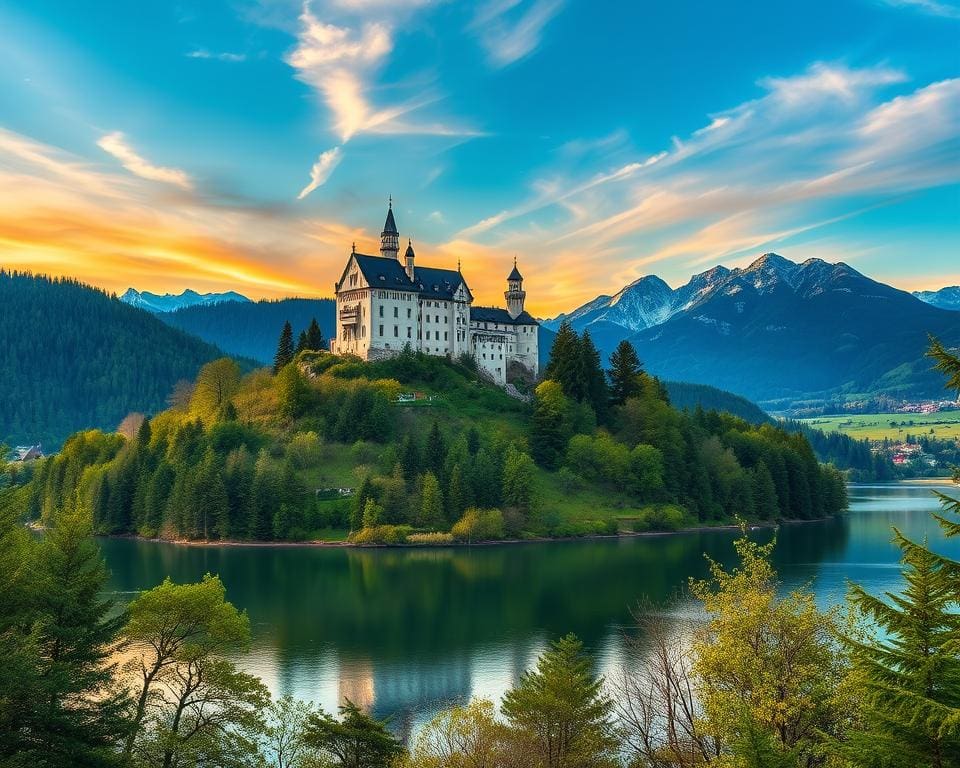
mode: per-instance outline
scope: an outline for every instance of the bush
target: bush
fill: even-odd
[[[552,535],[556,537],[577,537],[595,535],[615,535],[617,532],[617,525],[616,521],[610,520],[579,520],[562,523],[554,528]]]
[[[672,505],[656,505],[642,510],[632,522],[632,529],[636,532],[646,532],[657,531],[670,532],[680,530],[684,525],[686,518],[684,511],[679,507]]]
[[[454,540],[454,536],[450,533],[436,532],[427,532],[425,533],[414,533],[408,535],[406,541],[410,544],[437,545],[453,544]]]
[[[305,469],[320,464],[322,443],[316,432],[310,431],[308,432],[298,432],[292,439],[287,447],[287,454],[297,469]]]
[[[451,529],[452,536],[461,541],[476,541],[499,540],[504,538],[504,520],[503,513],[498,509],[481,510],[473,508],[467,510],[462,517]]]
[[[364,528],[352,534],[349,539],[353,543],[362,545],[379,544],[395,545],[405,543],[413,529],[409,526],[403,525],[380,525],[372,527]]]

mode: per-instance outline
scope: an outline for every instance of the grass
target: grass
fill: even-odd
[[[895,413],[856,415],[826,416],[801,420],[808,425],[825,432],[838,432],[857,439],[867,439],[879,441],[886,438],[895,441],[905,439],[908,434],[917,437],[924,435],[941,439],[960,439],[960,410],[926,414],[909,414]]]

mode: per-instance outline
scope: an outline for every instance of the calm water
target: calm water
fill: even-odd
[[[588,541],[427,550],[368,550],[279,547],[189,547],[121,539],[102,541],[117,596],[125,597],[159,582],[168,574],[176,581],[198,580],[206,571],[221,575],[230,599],[251,615],[254,651],[241,662],[276,691],[316,701],[332,712],[344,695],[383,716],[393,714],[401,731],[407,731],[446,703],[483,695],[497,700],[553,637],[572,631],[595,653],[602,671],[614,676],[625,653],[623,633],[631,624],[630,610],[640,598],[667,603],[667,610],[683,614],[693,607],[677,595],[689,576],[705,576],[704,554],[730,563],[734,533],[721,531],[609,541]],[[781,527],[774,559],[787,588],[810,582],[823,606],[842,600],[847,579],[856,580],[872,591],[896,590],[899,584],[898,551],[890,542],[892,524],[917,541],[927,537],[935,549],[960,559],[960,541],[946,542],[928,512],[939,508],[928,486],[853,486],[849,517],[831,521]],[[764,540],[772,533],[756,532]]]

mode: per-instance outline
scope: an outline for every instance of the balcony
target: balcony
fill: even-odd
[[[343,307],[340,311],[339,318],[342,325],[355,325],[359,322],[360,314],[360,309],[359,304],[351,307]]]

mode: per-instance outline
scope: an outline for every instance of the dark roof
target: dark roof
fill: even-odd
[[[408,246],[406,250],[405,255],[407,257],[413,257],[415,256],[411,241],[408,241]]]
[[[390,257],[381,257],[355,253],[353,255],[365,279],[371,287],[386,287],[396,290],[416,291],[417,287],[408,278],[404,268],[397,259]]]
[[[508,281],[519,280],[523,280],[522,276],[519,272],[515,262],[513,268],[513,269],[508,277]]]
[[[422,296],[426,298],[452,300],[454,295],[460,284],[464,284],[469,294],[469,289],[461,273],[456,270],[422,267],[417,266],[414,271],[414,279]]]
[[[528,312],[524,311],[515,318],[511,318],[507,310],[503,308],[489,307],[479,307],[475,306],[470,308],[471,321],[489,322],[512,325],[540,325]]]
[[[381,234],[399,234],[395,223],[392,205],[388,209],[388,213],[386,217],[383,233]]]

